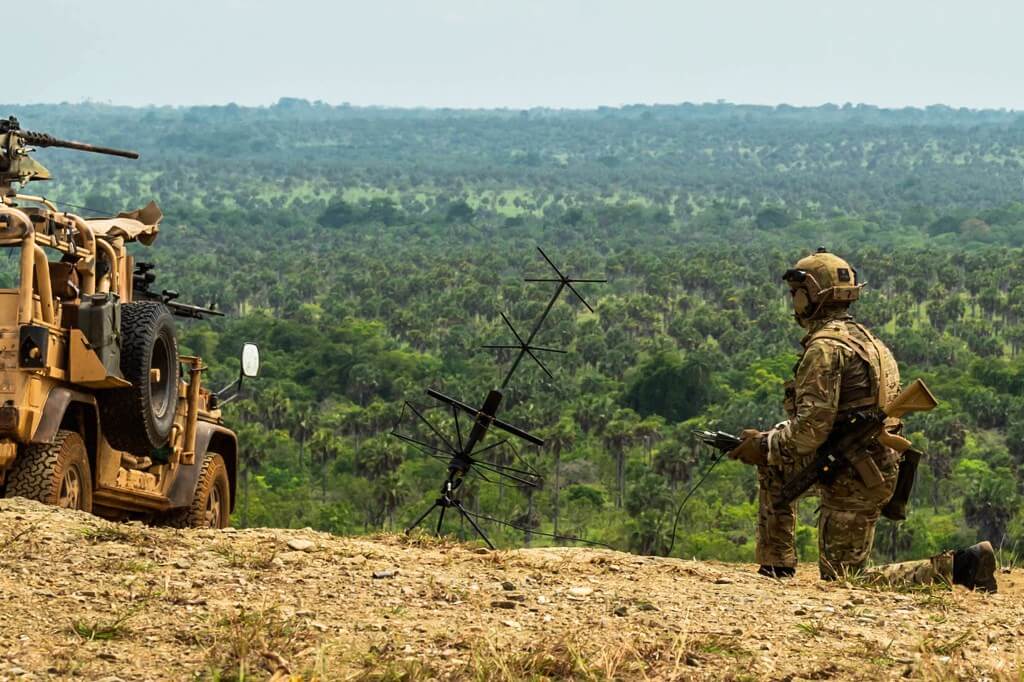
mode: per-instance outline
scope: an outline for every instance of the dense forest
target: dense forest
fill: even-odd
[[[286,99],[271,107],[121,108],[95,104],[0,107],[32,130],[141,151],[138,163],[52,149],[38,153],[57,179],[31,188],[83,213],[132,209],[156,198],[166,215],[159,241],[144,257],[157,263],[160,284],[229,313],[225,319],[181,325],[182,346],[211,360],[213,383],[230,381],[242,341],[260,343],[265,372],[225,416],[240,433],[244,462],[236,525],[310,526],[342,534],[401,529],[434,501],[446,465],[391,435],[392,428],[420,430],[402,410],[405,400],[427,409],[426,386],[476,402],[501,380],[512,356],[481,347],[512,342],[500,314],[527,330],[546,304],[551,288],[522,279],[547,276],[538,245],[575,275],[608,277],[608,284],[580,285],[595,312],[564,296],[536,341],[569,352],[545,358],[553,378],[528,363],[516,371],[501,416],[546,438],[545,447],[494,448],[494,457],[535,467],[544,477],[536,491],[470,478],[463,493],[468,508],[527,530],[486,523],[490,536],[504,546],[558,542],[543,534],[569,535],[631,551],[747,561],[753,558],[756,499],[755,472],[733,461],[719,464],[684,508],[672,543],[675,510],[714,457],[691,438],[693,428],[766,427],[781,417],[782,382],[792,373],[801,332],[791,318],[779,276],[794,260],[823,244],[852,261],[869,287],[854,311],[894,349],[905,381],[923,376],[942,403],[938,410],[909,419],[908,431],[926,455],[907,522],[880,524],[877,559],[918,557],[988,537],[1009,556],[1024,550],[1024,258],[1024,114],[939,108],[888,110],[865,106],[761,107],[724,104],[625,107],[583,111],[394,110],[340,106]],[[805,500],[798,535],[802,558],[816,557],[815,502]],[[432,411],[443,432],[452,433],[451,413]],[[472,535],[453,519],[447,530]]]

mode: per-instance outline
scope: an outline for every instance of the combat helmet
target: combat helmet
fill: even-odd
[[[799,260],[794,266],[783,274],[782,279],[789,284],[795,313],[798,321],[815,319],[829,308],[844,307],[858,299],[863,285],[858,279],[856,270],[845,260],[829,252],[822,247],[812,254]]]

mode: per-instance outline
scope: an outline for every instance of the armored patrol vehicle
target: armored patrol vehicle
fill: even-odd
[[[179,355],[174,317],[199,318],[219,312],[177,302],[175,291],[154,291],[152,265],[135,261],[127,247],[134,242],[149,246],[158,236],[162,213],[154,202],[142,209],[94,220],[61,210],[49,199],[22,192],[29,182],[50,179],[50,173],[30,155],[37,147],[61,147],[137,159],[138,154],[58,139],[46,134],[24,131],[14,117],[0,121],[0,258],[6,250],[14,270],[0,288],[0,491],[7,497],[20,496],[117,519],[134,518],[175,526],[226,527],[234,504],[238,463],[237,435],[223,423],[221,406],[237,394],[243,378],[259,373],[259,352],[253,343],[243,346],[239,378],[221,392],[212,392],[203,385],[205,366],[199,357]]]

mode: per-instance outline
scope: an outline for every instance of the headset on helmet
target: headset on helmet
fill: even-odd
[[[856,270],[845,260],[828,252],[823,248],[819,248],[817,252],[800,260],[782,275],[782,279],[790,285],[793,299],[794,310],[799,318],[813,318],[825,307],[832,304],[848,304],[858,299],[863,283],[859,282]]]

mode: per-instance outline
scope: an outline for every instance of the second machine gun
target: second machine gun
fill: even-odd
[[[180,296],[177,291],[164,289],[159,292],[154,291],[150,287],[155,281],[156,275],[153,271],[155,267],[154,263],[144,262],[136,262],[133,277],[133,288],[135,296],[140,300],[149,300],[161,302],[165,305],[177,316],[195,319],[203,319],[208,316],[223,316],[224,314],[216,309],[215,304],[205,307],[182,303],[175,300]]]

